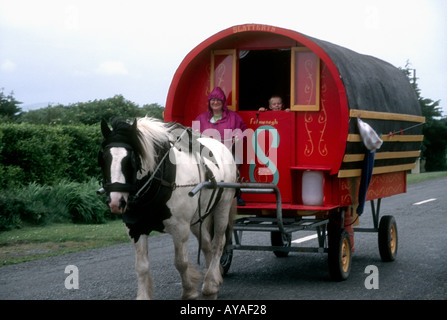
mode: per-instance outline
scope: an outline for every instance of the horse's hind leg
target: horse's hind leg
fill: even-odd
[[[204,282],[202,288],[202,295],[204,299],[217,299],[220,286],[223,282],[220,261],[225,243],[225,235],[229,222],[229,216],[230,208],[228,202],[222,201],[215,209],[213,217],[214,219],[214,235],[211,243],[212,249],[212,254],[211,261],[204,279]],[[229,203],[232,203],[231,199]]]
[[[203,224],[197,223],[191,227],[191,231],[195,236],[200,244],[201,250],[205,258],[206,268],[208,268],[211,262],[212,254],[211,240],[212,236],[210,235],[209,231],[212,226],[212,216],[204,220]]]
[[[178,225],[174,227],[168,228],[167,227],[167,231],[172,235],[174,243],[175,253],[175,259],[174,263],[176,268],[180,274],[182,281],[183,292],[182,293],[182,299],[186,299],[190,300],[197,299],[199,295],[198,290],[198,285],[201,279],[201,275],[200,274],[191,263],[189,260],[187,248],[188,247],[189,231],[190,233],[189,225]],[[170,229],[175,227],[175,230]]]

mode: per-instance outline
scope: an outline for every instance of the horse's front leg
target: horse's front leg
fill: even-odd
[[[152,280],[150,274],[149,262],[148,255],[148,236],[143,234],[139,236],[137,243],[132,239],[135,249],[136,260],[135,264],[135,268],[137,275],[138,283],[137,300],[147,300],[152,299],[152,291],[153,287]]]
[[[188,223],[168,227],[167,231],[172,235],[175,249],[175,266],[180,274],[182,281],[182,299],[192,300],[197,299],[199,295],[198,290],[198,285],[201,279],[201,275],[195,268],[189,260],[188,253],[188,242],[190,230]]]

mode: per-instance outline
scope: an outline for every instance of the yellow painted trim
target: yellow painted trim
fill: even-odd
[[[363,161],[364,159],[364,154],[345,154],[343,160],[343,162],[354,162]]]
[[[382,135],[381,139],[385,142],[416,142],[423,141],[424,136],[422,135],[403,135],[398,134],[394,135],[390,135],[392,136],[386,135]],[[347,141],[350,142],[362,142],[361,136],[358,134],[348,134]]]
[[[417,151],[409,151],[389,152],[377,152],[375,156],[375,159],[381,160],[382,159],[389,159],[404,158],[408,158],[419,157],[421,153],[421,151],[419,150]]]
[[[378,160],[387,159],[406,158],[419,157],[421,152],[420,150],[416,151],[410,151],[388,152],[376,152],[375,159]],[[364,154],[346,154],[343,159],[343,162],[354,162],[363,161],[364,157]]]
[[[414,168],[416,164],[416,161],[415,163],[400,165],[378,167],[373,168],[373,175],[376,174],[380,174],[393,172],[404,171],[410,170]],[[361,175],[361,169],[349,169],[345,170],[340,170],[338,173],[338,178],[343,178],[356,177]]]
[[[389,120],[414,122],[425,123],[425,117],[421,116],[412,115],[406,114],[391,113],[385,112],[380,112],[363,110],[351,109],[350,112],[350,117],[355,117],[360,116],[361,118],[372,119]]]

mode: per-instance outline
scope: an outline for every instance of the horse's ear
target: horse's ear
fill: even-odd
[[[137,120],[135,117],[133,124],[132,123],[132,128],[136,133],[137,127]]]
[[[101,131],[104,138],[108,137],[111,133],[111,131],[107,123],[104,119],[104,117],[101,121]]]

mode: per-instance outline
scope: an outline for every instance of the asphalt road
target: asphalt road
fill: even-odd
[[[287,258],[277,258],[270,252],[235,251],[231,267],[222,287],[219,299],[225,300],[414,300],[447,299],[447,177],[409,185],[407,193],[383,199],[381,215],[392,215],[396,218],[399,236],[398,254],[396,261],[386,263],[381,261],[377,245],[377,233],[356,233],[351,273],[348,280],[341,282],[332,282],[328,275],[326,254],[310,253],[290,253]],[[0,300],[74,300],[108,300],[112,299],[131,300],[135,298],[137,285],[134,267],[134,247],[129,243],[34,261],[0,268]],[[173,265],[173,246],[169,234],[149,238],[149,250],[152,275],[155,287],[155,298],[164,300],[179,299],[181,294],[180,278]],[[263,233],[245,233],[244,238],[248,244],[270,244],[270,237]],[[365,285],[370,274],[364,270],[371,265],[377,267],[376,289],[368,289]],[[77,266],[79,288],[66,289],[65,282],[72,286],[75,282],[71,278],[75,273],[64,270],[71,265]],[[370,206],[368,204],[361,220],[361,227],[372,227]],[[195,238],[190,239],[190,257],[196,262],[197,248]],[[293,239],[309,236],[304,232],[293,233]],[[303,245],[316,245],[316,239],[307,241]],[[203,270],[203,258],[199,269]],[[431,200],[420,204],[414,204],[426,200]]]

